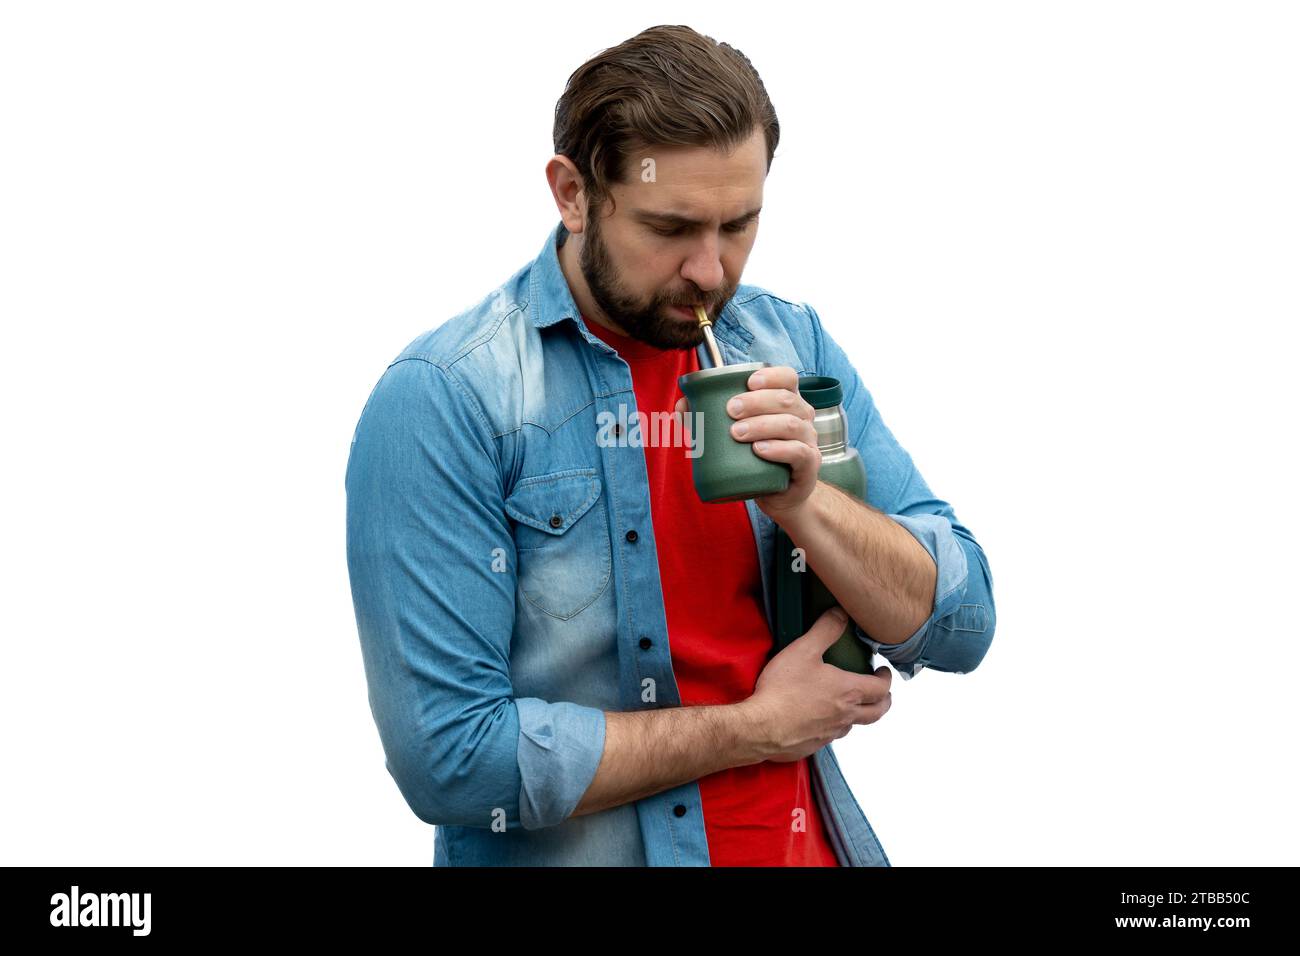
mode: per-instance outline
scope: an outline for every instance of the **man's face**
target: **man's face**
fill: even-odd
[[[603,205],[586,219],[579,264],[591,295],[607,317],[631,337],[662,349],[694,347],[704,339],[692,306],[703,305],[712,320],[734,294],[755,239],[766,171],[766,146],[760,129],[728,156],[706,147],[650,149],[628,161],[628,185],[613,185],[614,213]]]

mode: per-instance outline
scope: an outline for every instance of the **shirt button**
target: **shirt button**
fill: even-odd
[[[649,649],[652,645],[652,640],[644,636],[640,638],[639,645],[641,649],[645,650]]]
[[[627,531],[625,536],[627,541],[633,543],[638,540],[638,533],[633,529]]]
[[[674,807],[673,811],[676,816],[680,817],[684,816],[687,811],[684,805],[679,804]]]
[[[563,524],[563,520],[559,514],[553,514],[549,520],[550,527],[557,528]]]

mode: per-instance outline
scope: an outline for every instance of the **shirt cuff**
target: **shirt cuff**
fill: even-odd
[[[855,634],[875,652],[884,657],[905,680],[909,680],[928,664],[925,653],[934,631],[934,623],[955,611],[965,591],[968,573],[967,556],[953,533],[951,523],[944,516],[931,514],[907,515],[890,514],[890,518],[904,527],[924,546],[935,562],[937,573],[934,604],[929,617],[914,633],[901,643],[882,643],[869,637],[861,627],[854,623]]]
[[[551,703],[537,698],[515,698],[520,729],[517,753],[521,782],[519,801],[520,822],[524,829],[531,830],[555,825],[567,819],[578,804],[593,780],[603,753],[606,724],[604,712],[597,708],[566,702]]]

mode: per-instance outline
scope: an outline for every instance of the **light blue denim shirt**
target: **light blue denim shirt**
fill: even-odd
[[[697,781],[600,812],[572,817],[603,756],[605,712],[681,706],[670,654],[644,454],[639,444],[597,442],[598,415],[636,408],[628,363],[585,327],[559,265],[558,246],[568,235],[561,222],[552,230],[537,258],[474,306],[414,340],[388,365],[369,397],[354,432],[346,474],[348,566],[371,708],[391,775],[414,814],[435,827],[433,865],[607,865],[708,866],[710,861]],[[716,337],[726,363],[763,361],[841,380],[851,440],[867,467],[868,501],[911,532],[936,561],[937,583],[932,615],[907,641],[891,646],[857,635],[908,679],[924,667],[961,674],[978,666],[996,627],[992,580],[983,550],[946,502],[937,498],[876,411],[870,394],[813,309],[743,283],[715,321]],[[886,854],[849,788],[829,743],[810,758],[811,786],[841,866],[889,866]],[[773,620],[775,525],[751,500],[746,502],[759,558],[769,627]],[[648,680],[657,689],[652,703],[641,700]]]

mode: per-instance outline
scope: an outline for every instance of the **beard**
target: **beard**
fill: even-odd
[[[599,224],[601,209],[597,208],[590,216],[584,235],[579,260],[579,266],[593,299],[606,315],[621,327],[629,337],[663,350],[693,348],[704,341],[703,331],[698,322],[664,314],[671,305],[680,305],[691,309],[697,304],[706,308],[713,321],[737,290],[735,285],[726,286],[714,293],[689,293],[674,297],[656,293],[646,302],[626,292],[600,232]]]

